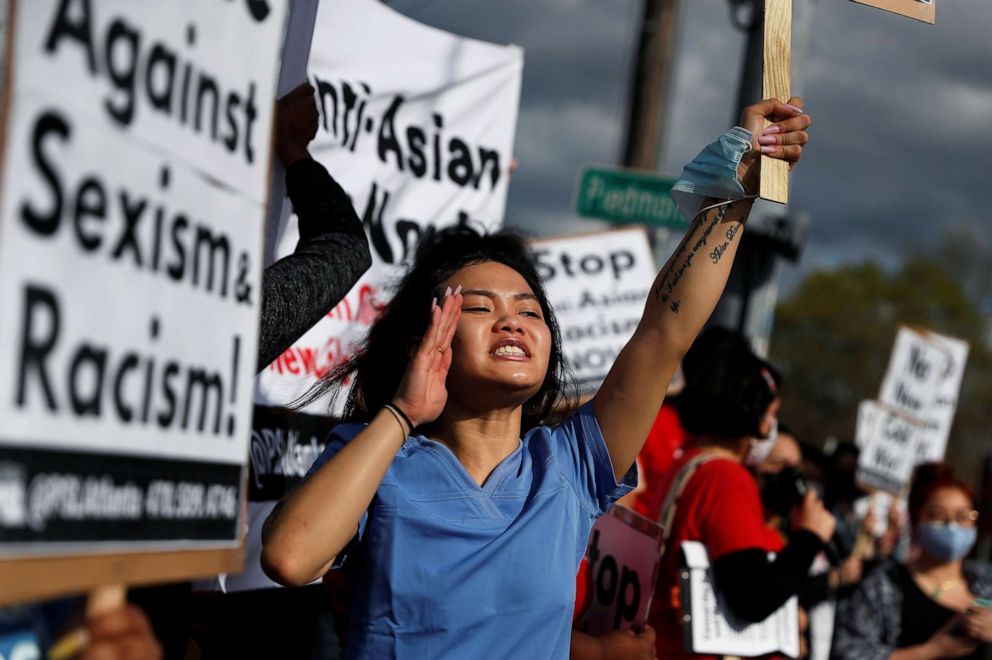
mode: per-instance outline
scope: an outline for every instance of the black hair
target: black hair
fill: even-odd
[[[464,267],[485,262],[498,262],[511,268],[522,276],[537,298],[551,337],[548,369],[540,389],[523,405],[522,432],[548,418],[557,404],[571,405],[574,397],[574,385],[562,351],[561,335],[554,312],[549,303],[531,251],[521,236],[505,229],[487,235],[463,224],[429,233],[419,243],[413,264],[399,282],[393,296],[371,327],[367,338],[357,353],[322,379],[295,404],[302,407],[332,390],[337,397],[342,383],[351,381],[341,420],[349,422],[367,422],[394,397],[410,359],[407,351],[411,339],[423,335],[429,323],[432,297],[441,299],[440,284]]]
[[[725,353],[741,352],[752,353],[751,345],[745,336],[735,331],[719,326],[708,326],[698,335],[682,359],[682,370],[687,385],[694,379],[696,375],[705,373],[706,367],[711,361],[721,359]]]
[[[709,360],[700,360],[695,369],[691,380],[687,379],[686,387],[675,402],[681,422],[686,430],[697,435],[710,435],[729,438],[758,437],[762,435],[760,427],[768,407],[778,395],[781,376],[770,364],[754,355],[750,350],[720,350]]]

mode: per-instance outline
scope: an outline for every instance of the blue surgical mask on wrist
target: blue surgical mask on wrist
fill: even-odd
[[[727,131],[714,142],[709,144],[697,155],[695,159],[684,167],[681,177],[672,188],[671,195],[683,216],[691,222],[701,207],[705,198],[737,200],[745,197],[746,193],[737,175],[737,168],[744,154],[751,149],[752,133],[746,129],[738,126]]]
[[[965,527],[955,524],[924,523],[917,526],[915,535],[917,542],[923,551],[935,559],[944,562],[951,562],[964,558],[970,551],[976,541],[978,531],[973,527]]]

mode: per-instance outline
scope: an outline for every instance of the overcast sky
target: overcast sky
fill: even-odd
[[[977,227],[984,236],[992,232],[992,36],[992,3],[987,0],[939,0],[935,27],[844,0],[795,0],[797,18],[809,11],[811,30],[793,46],[807,53],[794,73],[794,85],[801,87],[815,124],[812,142],[793,180],[791,213],[810,212],[814,222],[801,267],[785,271],[786,286],[808,268],[873,258],[892,265],[908,251],[934,245],[948,228],[961,224]],[[571,209],[577,172],[584,163],[617,164],[621,151],[629,81],[641,0],[389,0],[390,6],[418,20],[456,33],[499,43],[515,43],[525,48],[524,80],[516,147],[520,167],[511,184],[507,221],[545,235],[587,230],[600,225],[575,218]],[[681,0],[670,104],[659,169],[677,175],[683,163],[732,123],[743,50],[743,36],[730,24],[727,0]]]

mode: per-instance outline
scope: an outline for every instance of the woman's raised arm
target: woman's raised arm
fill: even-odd
[[[757,186],[760,153],[796,164],[808,137],[805,131],[811,123],[809,116],[801,111],[802,101],[794,97],[787,105],[771,99],[745,108],[740,125],[752,133],[751,147],[741,159],[737,173],[748,196],[736,201],[709,199],[701,212],[696,215],[679,246],[661,270],[651,287],[643,316],[633,336],[618,357],[595,398],[595,412],[608,447],[617,479],[624,475],[644,443],[677,365],[711,314],[725,287]],[[775,123],[762,133],[765,118]]]

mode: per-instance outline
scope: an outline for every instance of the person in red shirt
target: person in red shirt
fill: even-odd
[[[659,410],[655,421],[637,458],[638,474],[638,486],[634,492],[624,497],[618,503],[632,508],[640,514],[654,518],[651,512],[654,498],[659,490],[661,480],[673,462],[682,455],[686,441],[686,433],[679,416],[677,402],[681,389],[671,392],[674,396],[667,397]],[[687,387],[699,375],[704,375],[705,371],[700,367],[726,353],[750,352],[750,347],[743,335],[728,329],[714,326],[705,329],[696,339],[681,362],[683,387]]]
[[[761,501],[755,480],[744,464],[756,465],[765,459],[774,444],[779,403],[777,375],[772,367],[748,351],[724,352],[706,362],[678,398],[677,411],[690,440],[687,450],[670,466],[645,506],[646,514],[659,520],[664,499],[682,467],[702,452],[712,453],[712,459],[702,463],[689,478],[677,503],[648,621],[655,630],[658,658],[701,658],[687,651],[683,636],[679,583],[680,547],[683,541],[699,541],[705,545],[714,570],[714,580],[732,614],[747,622],[761,622],[801,588],[812,561],[833,533],[835,520],[812,491],[793,513],[793,530],[788,544],[783,546],[766,532]],[[770,551],[778,552],[774,560],[767,558]]]

